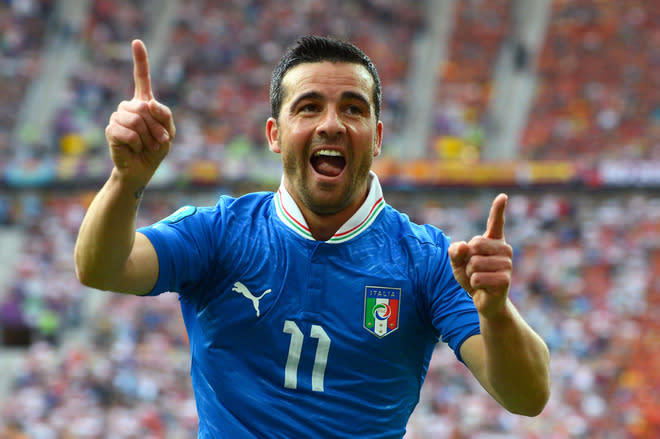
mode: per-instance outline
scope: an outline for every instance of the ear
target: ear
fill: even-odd
[[[381,151],[383,132],[383,122],[379,120],[377,124],[377,130],[376,132],[374,142],[375,140],[374,157],[380,156]]]
[[[280,154],[281,150],[278,139],[278,130],[277,120],[271,116],[267,121],[266,128],[266,136],[269,144],[269,148],[272,152]]]

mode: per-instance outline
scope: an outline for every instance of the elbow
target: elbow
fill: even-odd
[[[85,267],[84,259],[77,244],[74,250],[74,261],[75,273],[78,280],[82,285],[90,287],[90,275],[89,271]]]
[[[529,417],[535,417],[541,414],[546,406],[546,402],[542,402],[544,403],[538,404],[530,405],[520,410],[508,410],[512,413],[518,415]]]
[[[528,398],[525,403],[515,407],[506,407],[508,411],[514,414],[529,417],[535,417],[541,414],[545,408],[550,398],[550,389],[548,385],[546,388],[537,391]]]
[[[115,291],[111,285],[109,281],[105,281],[97,276],[92,275],[90,272],[80,268],[77,264],[76,266],[76,275],[80,283],[85,286],[91,288],[104,291]]]
[[[85,262],[85,260],[77,250],[74,254],[75,270],[76,277],[81,284],[87,287],[102,290],[109,290],[107,283],[102,280],[98,275],[97,270],[92,269],[89,264]]]
[[[545,389],[542,391],[537,403],[530,411],[526,416],[533,417],[540,415],[546,407],[551,395],[550,384],[548,383]]]
[[[518,410],[509,410],[515,413],[524,416],[531,417],[535,417],[541,414],[545,408],[551,396],[551,382],[549,366],[550,356],[548,349],[544,342],[543,347],[543,354],[541,358],[543,358],[542,367],[540,367],[535,379],[529,382],[529,393],[520,401],[525,403],[519,405]]]
[[[89,287],[94,287],[89,275],[84,269],[82,269],[80,265],[76,262],[75,269],[75,273],[78,280],[82,285]]]
[[[78,280],[82,285],[92,288],[99,289],[103,289],[97,279],[93,279],[95,278],[90,274],[90,271],[85,269],[81,264],[76,261],[75,268],[75,273]]]

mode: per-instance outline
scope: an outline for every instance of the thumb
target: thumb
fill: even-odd
[[[160,103],[154,99],[151,99],[148,103],[149,111],[153,118],[161,124],[165,129],[168,138],[163,140],[171,140],[175,137],[176,129],[173,120],[173,116],[170,108],[165,105]]]
[[[469,248],[465,240],[460,242],[456,242],[451,244],[448,249],[448,252],[450,259],[451,264],[453,268],[462,268],[466,265]]]
[[[452,243],[448,249],[448,252],[453,273],[455,279],[463,288],[467,290],[470,288],[469,281],[466,271],[466,266],[468,261],[469,251],[469,247],[467,243],[463,241],[460,242]]]

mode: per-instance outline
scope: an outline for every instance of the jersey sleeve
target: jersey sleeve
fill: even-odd
[[[148,295],[156,295],[166,292],[178,292],[184,297],[196,290],[194,286],[198,285],[211,265],[218,233],[212,233],[214,229],[214,216],[215,208],[184,206],[166,218],[152,225],[137,229],[150,240],[155,249],[158,256],[159,272],[157,283]]]
[[[433,327],[439,332],[443,342],[447,343],[454,352],[459,361],[463,362],[460,352],[460,348],[464,341],[473,335],[480,334],[479,318],[472,299],[454,278],[448,254],[449,238],[440,231],[435,231],[435,245],[427,260],[426,275],[423,281],[426,286],[427,294],[427,306],[430,310]]]

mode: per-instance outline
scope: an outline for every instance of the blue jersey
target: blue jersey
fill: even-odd
[[[385,203],[377,178],[372,174],[368,198],[355,215],[328,241],[314,241],[298,208],[282,184],[277,193],[254,193],[237,198],[221,197],[216,207],[184,207],[163,221],[139,230],[151,240],[159,257],[159,277],[151,296],[167,291],[178,292],[191,347],[191,374],[199,418],[199,438],[401,438],[418,398],[435,345],[441,339],[452,348],[460,360],[459,349],[464,340],[480,331],[475,305],[453,277],[447,252],[449,240],[438,228],[413,224],[408,217]]]

